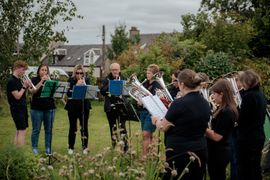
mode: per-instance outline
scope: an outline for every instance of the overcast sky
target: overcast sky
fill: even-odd
[[[102,25],[105,25],[106,31],[106,43],[110,43],[110,34],[114,33],[114,28],[122,24],[126,25],[126,30],[129,30],[131,26],[136,26],[140,31],[140,33],[157,33],[166,32],[181,31],[182,29],[180,22],[181,15],[189,13],[196,13],[199,8],[201,0],[130,0],[74,0],[75,4],[77,5],[78,13],[85,17],[82,19],[76,19],[69,23],[59,25],[62,27],[68,26],[72,27],[66,34],[70,44],[101,44],[102,40],[101,36],[102,32]]]

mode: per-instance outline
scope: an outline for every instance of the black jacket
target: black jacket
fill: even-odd
[[[120,101],[121,102],[123,101],[120,97],[116,96],[110,95],[109,90],[109,80],[114,80],[114,78],[111,73],[102,81],[102,85],[100,89],[100,93],[104,96],[105,100],[104,105],[104,111],[106,112],[110,112],[111,110],[111,105]],[[120,74],[120,78],[121,80],[125,80],[127,79]]]

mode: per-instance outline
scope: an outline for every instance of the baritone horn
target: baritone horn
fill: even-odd
[[[134,99],[137,101],[139,101],[144,97],[149,96],[147,95],[151,95],[151,92],[146,89],[139,81],[137,78],[136,74],[132,74],[128,79],[126,84],[131,87],[129,91],[129,95]]]
[[[155,79],[160,85],[162,89],[158,89],[157,88],[156,93],[159,98],[165,98],[169,103],[173,101],[173,99],[167,88],[167,87],[164,82],[163,77],[163,72],[159,72],[154,75]]]
[[[35,91],[37,89],[34,85],[31,80],[28,76],[29,75],[24,74],[21,78],[22,83],[25,83],[23,82],[28,81],[30,83],[30,87],[34,89]]]

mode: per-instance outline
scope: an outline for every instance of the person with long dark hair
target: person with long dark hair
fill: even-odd
[[[166,140],[165,144],[166,148],[166,161],[169,165],[163,178],[166,179],[178,179],[181,174],[185,169],[186,165],[192,160],[193,161],[188,168],[190,172],[183,175],[182,179],[197,180],[202,180],[206,168],[207,154],[207,148],[205,134],[210,116],[211,110],[208,102],[201,95],[199,91],[199,87],[202,80],[197,73],[189,69],[183,69],[178,76],[178,81],[181,94],[181,98],[174,100],[169,107],[168,111],[163,119],[159,121],[157,117],[152,117],[152,123],[156,125],[158,129],[164,131],[166,136]],[[176,170],[177,174],[172,174],[172,169]]]
[[[240,169],[240,178],[244,180],[258,180],[262,179],[260,162],[261,162],[262,151],[264,144],[265,140],[264,125],[266,113],[266,109],[267,103],[266,99],[264,95],[260,89],[260,84],[261,80],[259,75],[255,71],[250,69],[240,73],[239,78],[244,90],[242,94],[242,101],[240,109],[239,119],[238,124],[238,146]]]
[[[31,139],[32,147],[32,151],[36,156],[39,152],[38,148],[39,136],[42,123],[44,124],[45,136],[45,153],[47,154],[51,154],[51,147],[52,133],[53,123],[55,115],[55,111],[56,107],[55,105],[54,98],[52,97],[40,97],[42,90],[43,84],[44,86],[45,81],[50,79],[49,74],[49,68],[48,66],[43,64],[38,67],[37,72],[37,76],[32,78],[31,80],[36,89],[30,89],[30,93],[31,91],[33,93],[31,103],[31,109],[32,131]]]
[[[76,136],[77,128],[77,121],[79,118],[81,137],[83,153],[86,154],[89,152],[88,145],[88,135],[89,137],[88,128],[88,123],[89,115],[91,107],[91,104],[89,99],[84,99],[83,101],[79,99],[72,99],[72,90],[74,86],[77,86],[90,84],[90,80],[86,77],[86,73],[83,66],[79,64],[74,67],[72,76],[71,77],[68,81],[70,84],[70,88],[68,92],[67,91],[68,100],[66,104],[65,108],[68,112],[69,125],[68,142],[68,154],[73,154]]]
[[[211,180],[226,180],[226,168],[229,163],[230,159],[230,140],[234,126],[237,120],[238,116],[238,112],[231,85],[228,80],[220,79],[210,89],[213,100],[218,106],[218,108],[213,114],[212,119],[210,123],[210,127],[207,129],[206,134],[208,145],[208,169],[209,175]]]

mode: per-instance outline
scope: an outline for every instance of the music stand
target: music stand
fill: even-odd
[[[43,98],[53,98],[59,83],[59,81],[53,80],[46,80],[41,93],[40,97]],[[50,143],[50,150],[49,154],[46,155],[49,157],[49,165],[53,164],[54,162],[58,160],[57,158],[52,155],[52,128],[50,129],[51,133]],[[53,125],[52,126],[53,128]]]

